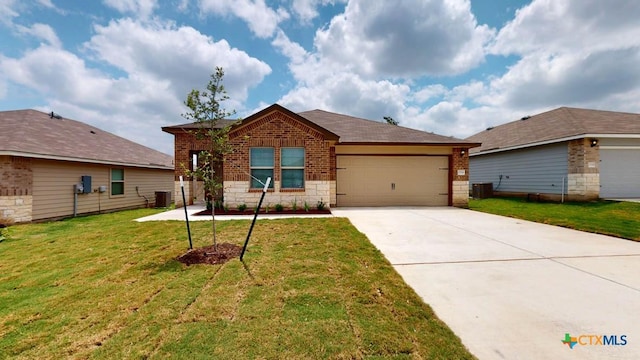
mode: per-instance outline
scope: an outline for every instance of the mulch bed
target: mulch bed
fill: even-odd
[[[222,264],[233,258],[239,257],[242,251],[242,247],[234,244],[225,243],[217,244],[217,252],[213,245],[189,250],[188,252],[178,257],[177,260],[187,265],[200,264],[210,264],[208,265]]]
[[[331,214],[331,211],[328,209],[321,210],[315,209],[309,209],[307,212],[303,209],[299,209],[295,211],[289,210],[276,211],[272,209],[268,212],[265,211],[265,209],[261,209],[259,214],[266,215],[266,214],[271,215],[275,214],[278,215],[297,215],[320,214]],[[221,215],[254,215],[254,211],[252,210],[241,211],[237,210],[229,210],[225,211],[221,209],[216,209],[215,214],[216,216]],[[198,216],[202,216],[211,215],[211,210],[205,210],[192,214]]]

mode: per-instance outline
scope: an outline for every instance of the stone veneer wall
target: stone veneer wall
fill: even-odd
[[[329,208],[332,196],[331,188],[335,188],[335,181],[306,181],[304,190],[298,191],[289,191],[280,189],[280,181],[274,182],[274,189],[268,191],[263,202],[263,207],[268,207],[273,208],[276,204],[280,204],[289,209],[293,207],[294,201],[298,209],[303,209],[305,202],[312,208],[316,208],[317,204],[321,201]],[[252,208],[257,205],[262,194],[262,191],[254,190],[249,190],[249,181],[224,181],[225,205],[232,209],[237,209],[238,205],[245,204],[248,208]],[[335,190],[333,196],[335,198]]]
[[[183,207],[184,205],[181,186],[180,181],[174,181],[174,190],[173,197],[174,203],[176,207]],[[190,181],[184,181],[184,188],[185,198],[187,201],[187,205],[193,205],[193,199],[190,199],[191,195],[190,188]]]
[[[568,142],[568,167],[567,194],[568,200],[593,200],[598,199],[600,190],[599,171],[599,146],[591,147],[589,139],[576,139]]]
[[[452,190],[452,205],[456,207],[461,207],[465,208],[468,207],[469,201],[469,181],[453,181]]]
[[[453,206],[466,208],[468,207],[469,193],[469,155],[468,157],[469,149],[467,148],[458,148],[454,147],[452,150],[450,175],[451,187],[451,201]],[[465,154],[461,154],[463,150]]]
[[[31,163],[31,159],[11,156],[0,156],[0,217],[5,218],[16,223],[32,221],[32,210],[33,198],[32,194],[33,182],[33,177]]]
[[[0,196],[0,218],[8,219],[15,223],[32,222],[32,209],[33,197],[30,195],[23,195],[21,196]]]

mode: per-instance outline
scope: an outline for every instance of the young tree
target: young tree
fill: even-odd
[[[216,67],[214,73],[210,75],[210,79],[205,90],[198,90],[194,89],[188,94],[184,103],[190,110],[180,116],[197,124],[197,129],[193,132],[197,139],[205,142],[207,148],[198,154],[198,164],[194,164],[193,170],[187,171],[188,175],[203,181],[208,203],[212,201],[211,208],[213,219],[212,224],[214,249],[217,253],[217,239],[215,221],[215,205],[219,199],[216,194],[222,189],[223,183],[221,176],[221,171],[225,156],[233,151],[229,143],[229,132],[233,123],[224,121],[235,114],[235,110],[230,112],[220,105],[229,98],[223,84],[224,70],[220,67]]]

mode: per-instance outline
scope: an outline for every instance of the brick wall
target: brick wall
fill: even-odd
[[[274,181],[280,181],[280,148],[285,147],[305,147],[305,180],[318,181],[324,181],[335,180],[335,169],[331,169],[331,149],[332,145],[329,141],[325,141],[322,134],[298,121],[278,112],[273,112],[268,115],[230,133],[232,147],[235,151],[227,157],[223,172],[225,181],[249,181],[249,148],[254,147],[273,147],[275,156]]]
[[[273,201],[278,202],[298,198],[304,203],[305,196],[315,205],[321,197],[327,205],[332,200],[330,183],[335,181],[336,172],[335,167],[335,158],[330,157],[335,151],[333,142],[324,140],[323,134],[299,121],[289,117],[279,112],[273,112],[235,130],[230,133],[230,142],[233,152],[226,157],[223,170],[223,178],[225,186],[225,202],[233,206],[257,197],[260,193],[251,193],[248,188],[250,181],[249,148],[254,147],[274,147],[274,183],[279,194],[280,172],[280,149],[284,147],[305,147],[305,189],[297,190],[285,196],[270,195]],[[179,190],[179,176],[184,176],[187,181],[185,169],[191,169],[191,154],[207,148],[206,140],[198,140],[192,133],[184,132],[175,135],[175,171],[176,189]],[[237,191],[242,188],[247,193],[246,198],[237,195]],[[175,203],[182,206],[182,200]],[[187,202],[192,203],[190,197]],[[289,193],[286,189],[283,193]],[[323,190],[317,191],[318,187]]]
[[[591,147],[589,139],[576,139],[568,142],[568,168],[567,191],[568,200],[596,200],[599,196],[600,185],[599,176],[599,146]]]
[[[31,159],[27,158],[8,156],[0,156],[0,217],[8,218],[16,222],[30,222],[32,219],[32,194],[33,182],[32,163]]]
[[[12,196],[31,195],[33,184],[33,176],[31,168],[31,159],[11,156],[0,156],[0,196]]]
[[[452,205],[458,207],[468,207],[469,189],[469,148],[464,148],[454,147],[452,150],[451,162],[450,177],[452,180],[451,188],[452,194]]]

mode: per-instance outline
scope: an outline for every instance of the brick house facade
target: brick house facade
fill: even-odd
[[[273,148],[273,186],[268,191],[264,203],[267,207],[279,204],[287,208],[309,206],[314,207],[320,202],[332,207],[340,204],[338,198],[337,154],[343,146],[361,147],[373,146],[364,141],[343,142],[343,137],[352,136],[353,129],[362,126],[384,126],[384,130],[391,128],[390,140],[373,144],[374,149],[379,146],[401,149],[388,156],[403,155],[435,154],[447,158],[448,205],[465,207],[468,203],[468,149],[475,144],[450,138],[366,120],[353,118],[354,125],[340,135],[337,127],[306,114],[296,114],[276,104],[250,116],[232,127],[229,136],[233,152],[226,156],[222,169],[224,205],[233,210],[243,203],[250,208],[256,205],[261,194],[261,188],[251,186],[250,148]],[[163,131],[171,133],[175,136],[175,195],[181,194],[179,176],[186,177],[186,169],[192,169],[193,154],[205,149],[207,145],[192,134],[196,124],[185,124],[175,126],[163,127]],[[281,152],[285,148],[304,148],[304,186],[299,188],[288,188],[283,186]],[[411,139],[403,143],[393,142],[400,136],[397,132],[409,132],[413,136],[438,136],[437,142],[413,144]],[[185,189],[188,204],[201,199],[202,192],[197,190],[202,184],[192,179],[188,179]],[[336,118],[340,114],[324,113],[346,123],[351,119]],[[177,205],[182,206],[181,196],[175,196]],[[452,144],[442,144],[444,138]]]

